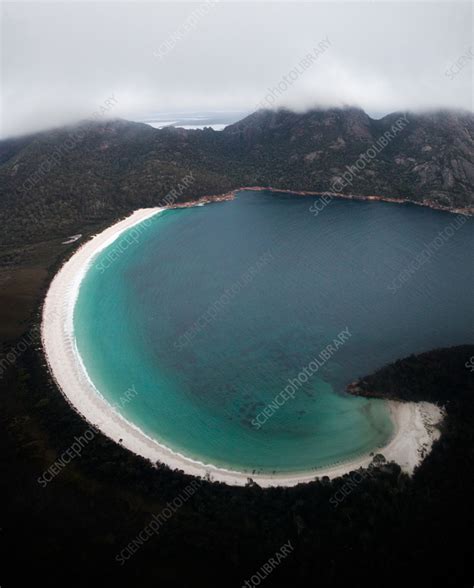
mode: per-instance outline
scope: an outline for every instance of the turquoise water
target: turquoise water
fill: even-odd
[[[473,219],[469,219],[398,289],[394,280],[434,238],[459,217],[422,208],[372,202],[333,201],[316,217],[309,209],[318,200],[271,193],[241,192],[235,200],[201,207],[166,211],[140,227],[139,236],[111,262],[113,245],[101,253],[82,283],[73,319],[78,347],[94,384],[111,403],[119,403],[126,390],[134,386],[138,395],[120,409],[126,418],[167,446],[199,461],[249,472],[296,472],[336,464],[385,445],[394,431],[384,402],[345,395],[345,384],[398,358],[437,347],[472,342],[474,281],[471,270],[474,245]],[[255,425],[257,415],[317,356],[321,367],[267,418],[260,416],[261,426]],[[324,362],[319,354],[347,327],[351,337]]]

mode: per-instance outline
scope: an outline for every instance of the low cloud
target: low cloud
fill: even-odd
[[[138,119],[162,112],[228,110],[251,111],[278,81],[307,55],[321,39],[330,39],[331,45],[313,66],[306,69],[275,104],[301,110],[316,106],[358,105],[373,114],[435,107],[472,109],[471,4],[462,2],[268,3],[221,2],[138,3],[118,2],[2,3],[2,104],[1,133],[3,137],[47,128],[88,117],[109,95],[114,94],[119,102],[112,116]]]

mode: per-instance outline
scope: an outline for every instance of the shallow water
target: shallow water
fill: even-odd
[[[317,199],[264,192],[241,192],[235,200],[199,207],[167,211],[153,218],[112,261],[111,251],[118,243],[101,252],[82,283],[73,321],[78,347],[93,383],[110,402],[120,404],[127,389],[134,387],[138,394],[120,409],[124,416],[154,438],[177,451],[204,462],[249,472],[296,472],[336,464],[384,446],[394,431],[385,402],[352,397],[344,393],[345,384],[407,354],[471,341],[474,323],[472,300],[474,281],[471,270],[474,245],[473,219],[469,219],[437,248],[432,243],[438,234],[460,217],[413,206],[333,200],[317,217],[309,210]],[[292,388],[294,398],[280,392],[317,357],[317,371]],[[325,360],[320,354],[346,327],[351,336]],[[425,262],[402,283],[397,277],[425,249]],[[278,396],[279,402],[265,416],[261,411]]]

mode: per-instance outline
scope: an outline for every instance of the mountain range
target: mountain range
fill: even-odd
[[[336,192],[341,195],[374,196],[412,201],[429,206],[473,212],[474,208],[474,115],[460,111],[439,111],[423,114],[393,113],[377,121],[358,108],[333,109],[297,113],[287,110],[260,110],[221,131],[174,128],[155,129],[145,124],[121,120],[86,122],[76,125],[0,142],[0,217],[3,228],[0,244],[4,247],[40,240],[45,234],[60,237],[79,231],[84,223],[99,223],[116,218],[140,207],[160,205],[185,176],[192,178],[173,200],[180,202],[220,194],[245,186],[271,187],[293,191]]]

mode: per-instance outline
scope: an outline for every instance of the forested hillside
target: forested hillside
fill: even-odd
[[[291,190],[324,191],[400,198],[450,208],[472,208],[474,204],[474,117],[469,113],[439,112],[428,114],[396,113],[375,121],[360,109],[345,109],[315,110],[300,114],[284,110],[277,111],[261,110],[220,132],[211,130],[155,129],[145,124],[121,120],[86,123],[0,143],[0,219],[4,228],[0,237],[0,245],[5,246],[39,240],[46,234],[60,236],[79,231],[81,224],[113,219],[139,207],[157,205],[191,172],[194,181],[175,200],[182,201],[221,193],[244,186],[269,186]]]

